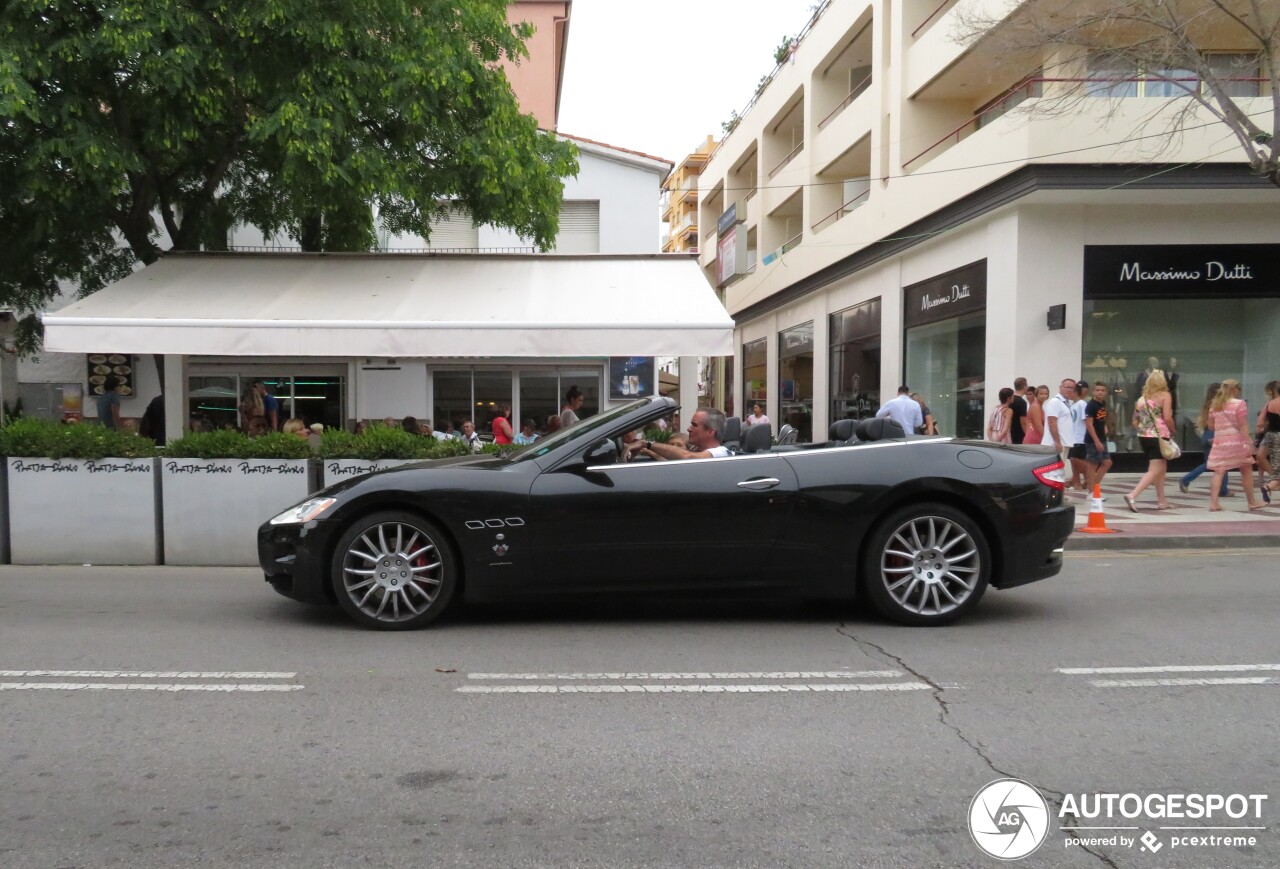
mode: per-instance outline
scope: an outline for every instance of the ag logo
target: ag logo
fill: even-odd
[[[976,845],[988,855],[1003,860],[1016,860],[1028,856],[1040,846],[1047,836],[1050,814],[1047,803],[1035,788],[1023,781],[1015,779],[1001,779],[989,783],[979,790],[971,803],[968,818],[969,829]]]

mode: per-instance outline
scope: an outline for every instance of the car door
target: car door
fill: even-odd
[[[537,582],[547,587],[648,588],[771,584],[781,579],[771,563],[773,544],[791,516],[797,490],[795,473],[780,456],[766,454],[680,461],[644,461],[588,467],[579,460],[541,474],[532,485],[530,507]]]

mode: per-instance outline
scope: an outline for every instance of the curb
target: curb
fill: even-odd
[[[1122,532],[1115,535],[1087,535],[1073,532],[1064,545],[1066,551],[1082,551],[1176,549],[1190,550],[1205,549],[1280,548],[1280,534],[1178,535],[1144,535],[1124,536]]]

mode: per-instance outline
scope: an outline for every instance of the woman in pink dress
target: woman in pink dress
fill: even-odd
[[[1049,391],[1047,386],[1042,385],[1028,391],[1026,397],[1028,408],[1027,419],[1028,427],[1023,440],[1023,444],[1041,444],[1044,431],[1044,424],[1043,403],[1049,399]]]
[[[1218,494],[1227,470],[1238,469],[1241,475],[1250,510],[1261,510],[1265,505],[1258,503],[1252,479],[1253,446],[1249,432],[1246,402],[1240,399],[1241,388],[1238,380],[1226,379],[1222,383],[1210,407],[1209,426],[1215,433],[1207,465],[1214,475],[1210,491],[1210,511],[1221,511]]]

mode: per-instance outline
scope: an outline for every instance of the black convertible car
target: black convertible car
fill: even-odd
[[[826,443],[770,447],[768,437],[746,429],[739,453],[727,457],[680,461],[620,461],[621,436],[671,413],[677,406],[668,398],[651,398],[605,412],[508,455],[442,459],[379,472],[328,487],[262,525],[258,534],[259,559],[269,583],[280,593],[303,602],[339,605],[363,626],[408,630],[429,624],[459,595],[476,602],[514,596],[608,591],[664,593],[685,590],[792,590],[816,597],[863,595],[886,617],[911,625],[946,624],[975,607],[988,585],[1007,588],[1049,577],[1060,571],[1063,543],[1073,529],[1074,509],[1063,504],[1062,464],[1048,447],[1008,446],[940,437],[906,437],[890,420],[839,421]]]

